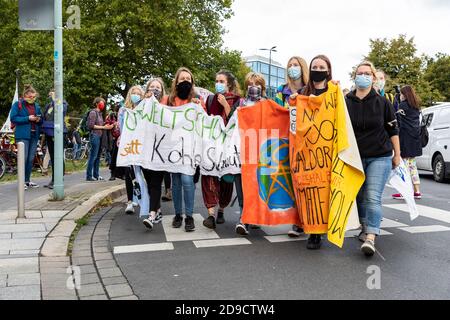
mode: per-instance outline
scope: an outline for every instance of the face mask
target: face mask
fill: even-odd
[[[140,95],[134,94],[133,95],[132,93],[131,98],[132,103],[136,105],[142,100]]]
[[[259,101],[262,97],[262,90],[261,86],[249,86],[247,92],[247,96],[249,100],[254,101]]]
[[[29,104],[33,104],[36,100],[36,98],[25,98],[24,100]]]
[[[321,82],[327,79],[328,75],[328,71],[321,71],[311,70],[310,73],[310,78],[311,78],[313,82]]]
[[[385,86],[385,81],[381,80],[378,80],[377,83],[378,84],[376,84],[380,91],[384,90]]]
[[[97,106],[100,111],[103,111],[105,108],[105,104],[102,100],[101,102],[99,102]]]
[[[372,76],[362,75],[357,75],[355,79],[355,84],[358,89],[365,89],[369,88],[372,84],[373,83],[373,79]]]
[[[191,94],[192,87],[192,83],[191,83],[188,81],[183,81],[177,85],[177,89],[178,97],[183,100],[184,100],[188,99],[190,92]]]
[[[226,85],[222,83],[216,83],[215,86],[216,93],[223,94],[226,92]]]
[[[150,90],[153,94],[156,99],[159,100],[161,97],[162,92],[160,90],[156,89],[150,89]]]
[[[301,75],[301,68],[298,66],[294,66],[288,69],[288,75],[292,80],[296,80],[300,79]]]

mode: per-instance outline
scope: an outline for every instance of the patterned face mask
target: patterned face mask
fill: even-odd
[[[262,88],[259,84],[258,86],[249,86],[247,92],[247,98],[252,101],[257,101],[261,100],[262,96]]]

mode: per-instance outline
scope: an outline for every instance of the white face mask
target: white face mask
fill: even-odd
[[[377,80],[376,85],[376,87],[378,87],[380,91],[383,90],[384,90],[386,82],[384,81],[386,80]]]

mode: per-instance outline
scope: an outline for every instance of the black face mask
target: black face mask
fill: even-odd
[[[327,79],[328,75],[328,71],[319,71],[311,70],[310,73],[310,78],[311,78],[313,82],[321,82]]]
[[[177,85],[177,94],[180,99],[185,100],[188,98],[190,93],[191,93],[192,87],[192,83],[191,83],[188,81],[183,81]]]

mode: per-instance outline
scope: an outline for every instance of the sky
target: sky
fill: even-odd
[[[278,52],[272,54],[273,59],[285,66],[291,56],[299,55],[309,63],[316,54],[325,54],[330,58],[333,70],[333,78],[341,81],[343,87],[349,88],[352,84],[349,75],[353,67],[363,60],[363,57],[369,53],[369,39],[397,37],[401,34],[406,34],[408,39],[414,37],[418,55],[423,53],[432,56],[439,52],[450,54],[450,0],[379,0],[375,1],[361,0],[234,0],[233,6],[234,16],[223,23],[227,32],[223,39],[226,48],[241,51],[244,56],[257,54],[268,57],[268,51],[258,51],[259,48],[270,48],[276,45]]]

